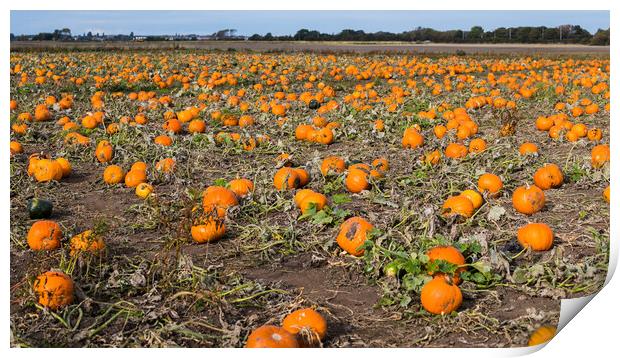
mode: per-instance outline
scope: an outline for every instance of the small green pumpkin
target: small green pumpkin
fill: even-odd
[[[316,110],[317,109],[320,107],[320,103],[315,99],[311,99],[313,100],[310,100],[308,105],[310,109]]]
[[[29,215],[31,219],[40,219],[49,218],[52,213],[53,206],[52,202],[42,199],[36,198],[32,198],[28,203],[28,209]]]

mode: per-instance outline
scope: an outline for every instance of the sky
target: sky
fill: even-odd
[[[498,27],[539,26],[553,27],[565,24],[580,25],[593,34],[600,28],[607,29],[610,25],[610,16],[608,11],[507,11],[433,11],[419,10],[397,11],[200,11],[23,11],[12,10],[10,28],[13,34],[35,34],[41,32],[51,32],[55,29],[69,28],[74,35],[88,32],[112,34],[159,35],[166,34],[210,34],[222,29],[236,29],[238,35],[264,34],[270,32],[274,35],[292,35],[301,28],[328,33],[337,33],[344,29],[363,30],[367,32],[387,31],[396,33],[410,30],[420,26],[443,30],[459,29],[467,30],[476,25],[482,26],[487,31]]]

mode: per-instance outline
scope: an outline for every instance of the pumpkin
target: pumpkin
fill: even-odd
[[[540,131],[549,131],[550,128],[553,127],[554,123],[553,119],[548,117],[541,116],[536,119],[536,124],[535,122],[536,128]]]
[[[141,183],[146,182],[147,179],[146,172],[142,170],[140,170],[133,169],[126,173],[124,180],[127,187],[129,187],[133,188],[140,184]]]
[[[180,133],[182,129],[182,123],[177,119],[173,118],[165,121],[162,125],[162,127],[165,131],[173,133]]]
[[[387,172],[389,169],[389,163],[387,159],[383,157],[375,159],[374,159],[372,163],[372,166],[380,172],[383,173]]]
[[[298,348],[299,344],[294,334],[289,333],[286,329],[271,325],[264,325],[252,331],[247,340],[245,347],[248,348]]]
[[[593,129],[589,129],[587,133],[587,138],[591,141],[597,142],[601,140],[602,138],[602,132],[600,129],[596,128],[591,128]]]
[[[120,166],[116,165],[111,165],[107,167],[106,168],[103,173],[103,179],[105,183],[112,185],[117,184],[121,182],[125,179],[125,174],[123,170]]]
[[[603,193],[603,197],[607,203],[610,203],[610,187],[609,185],[604,189]]]
[[[233,191],[221,186],[209,186],[203,193],[203,208],[205,213],[213,215],[215,214],[221,218],[225,216],[229,208],[238,205],[238,200],[236,195]]]
[[[315,133],[314,140],[315,142],[326,145],[333,143],[334,137],[332,130],[329,128],[322,128]]]
[[[50,309],[55,310],[71,304],[74,298],[74,287],[72,279],[67,275],[60,272],[48,271],[38,276],[35,280],[33,285],[33,289],[38,298],[38,303]]]
[[[160,145],[164,146],[168,146],[172,145],[173,141],[172,138],[166,135],[160,135],[154,138],[154,143]]]
[[[536,154],[538,153],[538,148],[535,143],[525,142],[519,148],[519,152],[521,155]]]
[[[433,129],[433,131],[436,137],[439,139],[443,138],[447,132],[447,128],[445,126],[441,125],[436,125]]]
[[[438,164],[441,160],[441,154],[438,150],[434,150],[436,151],[426,153],[423,159],[426,164],[430,165],[434,165]]]
[[[598,168],[602,167],[605,163],[610,161],[610,151],[609,146],[605,144],[594,146],[591,152],[591,162],[593,168]]]
[[[63,172],[61,165],[57,161],[49,159],[40,159],[35,162],[33,174],[35,179],[39,182],[46,182],[54,180],[58,181],[62,178]]]
[[[310,137],[308,136],[315,130],[309,125],[302,124],[297,126],[295,132],[295,136],[297,140],[306,140]]]
[[[529,247],[535,251],[547,251],[553,246],[553,231],[549,227],[549,226],[543,223],[530,223],[518,229],[517,234],[517,238],[522,247],[526,248]]]
[[[308,108],[314,110],[318,109],[320,107],[320,103],[315,99],[311,99],[308,103]]]
[[[460,195],[465,197],[469,199],[472,203],[474,208],[474,210],[476,210],[481,207],[484,201],[483,196],[475,190],[468,189],[463,191]]]
[[[29,214],[30,219],[41,219],[48,218],[52,215],[53,206],[52,202],[42,199],[36,198],[30,199],[27,204],[27,207]]]
[[[303,308],[295,311],[287,315],[282,322],[282,327],[290,333],[297,336],[301,346],[306,347],[314,347],[319,346],[321,341],[326,337],[327,331],[327,323],[323,316],[313,309],[309,308]]]
[[[459,195],[450,197],[443,203],[442,210],[443,216],[450,216],[459,215],[468,218],[472,216],[474,212],[474,206],[472,202],[468,197]]]
[[[421,303],[424,309],[430,313],[440,315],[449,314],[459,308],[462,303],[462,293],[458,286],[452,282],[450,277],[445,275],[436,277],[431,280],[424,285],[421,290]]]
[[[70,249],[71,247],[70,255],[73,256],[81,252],[97,253],[101,251],[105,248],[105,244],[102,237],[99,235],[95,235],[92,230],[87,230],[72,237],[70,241]]]
[[[212,242],[220,239],[225,236],[226,231],[226,227],[223,221],[211,216],[209,216],[200,220],[191,227],[191,234],[192,238],[195,242],[200,243]]]
[[[543,190],[547,190],[552,188],[556,188],[560,187],[563,183],[563,176],[562,172],[558,166],[554,164],[550,164],[538,169],[535,173],[533,178],[536,186]]]
[[[300,199],[299,206],[302,212],[302,214],[306,214],[313,206],[317,212],[323,209],[323,208],[327,203],[327,199],[324,195],[320,193],[312,192],[313,193],[308,193],[301,198]]]
[[[553,339],[556,333],[556,328],[552,326],[542,326],[533,332],[528,341],[528,346],[534,346],[545,343]]]
[[[321,167],[321,172],[323,176],[328,176],[328,175],[341,173],[345,171],[345,163],[343,159],[339,157],[335,156],[330,156],[325,158],[322,162]]]
[[[456,248],[452,246],[437,246],[427,251],[426,255],[429,257],[429,262],[432,262],[436,260],[441,260],[446,261],[452,264],[459,266],[465,265],[465,259],[461,252]],[[460,277],[460,273],[468,269],[465,267],[458,267],[452,279],[453,282],[458,285],[461,281]],[[443,276],[443,273],[439,272],[430,271],[429,274],[435,276]]]
[[[248,179],[243,178],[239,179],[234,179],[229,182],[229,189],[233,192],[239,197],[244,197],[251,193],[254,189],[254,185],[252,181]]]
[[[192,119],[188,125],[188,131],[191,133],[204,133],[206,130],[206,125],[204,121],[200,119],[194,119],[193,121]]]
[[[273,182],[276,189],[280,191],[297,188],[301,186],[301,180],[297,171],[292,168],[288,167],[283,167],[278,170],[274,176]]]
[[[45,250],[52,250],[60,247],[60,241],[62,237],[62,231],[59,225],[55,221],[49,220],[39,220],[32,224],[27,235],[27,241],[29,248],[36,251]]]
[[[500,177],[494,174],[490,173],[485,173],[479,177],[478,182],[478,190],[482,193],[488,193],[489,196],[496,197],[499,195],[499,191],[503,188],[503,183]]]
[[[459,143],[449,143],[445,150],[445,156],[449,158],[456,159],[462,158],[466,156],[468,152],[468,148],[463,145]]]
[[[541,189],[534,185],[535,186],[521,186],[515,189],[512,197],[513,207],[519,212],[527,215],[531,215],[539,211],[544,207],[545,201],[545,197],[544,193]]]
[[[72,171],[72,166],[69,161],[65,158],[60,157],[62,158],[59,158],[55,159],[56,161],[60,166],[62,172],[62,176],[63,178],[69,176]]]
[[[293,170],[295,171],[299,178],[299,187],[303,187],[307,185],[309,183],[310,179],[309,173],[304,169],[300,168],[294,168]]]
[[[419,147],[424,144],[424,140],[423,136],[419,133],[417,129],[413,127],[409,127],[404,131],[403,136],[401,143],[404,148],[409,148],[414,149]]]
[[[472,153],[477,154],[482,152],[487,149],[486,148],[486,141],[483,140],[485,139],[477,138],[471,140],[469,146],[469,152]]]
[[[336,239],[339,246],[348,253],[354,256],[359,256],[363,255],[364,251],[361,247],[367,239],[369,232],[373,229],[373,225],[361,217],[351,217],[341,224],[339,233]]]
[[[140,170],[146,172],[147,168],[147,164],[141,161],[139,161],[134,163],[133,163],[130,169],[131,170]]]
[[[167,173],[171,172],[175,169],[176,165],[176,161],[172,158],[166,158],[162,159],[156,163],[155,168],[156,170],[163,173]]]
[[[112,159],[113,155],[113,148],[111,144],[107,141],[103,140],[98,143],[95,153],[95,155],[98,161],[102,163],[108,162]]]
[[[301,204],[304,198],[308,195],[314,193],[314,191],[310,189],[301,189],[296,192],[294,198],[294,202],[297,207],[301,208]]]
[[[23,152],[23,149],[22,144],[16,141],[11,141],[10,144],[10,155],[12,156]]]
[[[345,181],[345,186],[348,191],[354,193],[358,193],[371,187],[368,178],[369,174],[370,173],[362,169],[354,169],[349,170],[346,176]]]
[[[136,186],[135,193],[139,198],[145,199],[153,192],[153,188],[150,184],[146,183],[141,183]]]

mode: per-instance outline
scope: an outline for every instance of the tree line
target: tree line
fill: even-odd
[[[264,35],[256,34],[249,37],[237,36],[235,29],[225,29],[207,36],[191,35],[153,36],[139,36],[141,40],[151,41],[178,40],[188,41],[209,39],[216,40],[286,41],[390,41],[413,42],[459,43],[556,43],[602,45],[610,45],[610,29],[599,29],[596,33],[592,34],[578,25],[564,25],[556,27],[502,27],[486,31],[480,26],[474,26],[469,31],[459,30],[453,30],[441,31],[430,28],[418,27],[412,30],[399,33],[394,33],[381,31],[372,33],[368,33],[362,30],[345,29],[335,34],[322,33],[315,30],[301,29],[293,35],[276,36],[269,32]],[[31,40],[54,41],[129,41],[137,38],[132,32],[128,35],[119,34],[115,35],[94,34],[90,32],[82,35],[72,36],[70,28],[62,28],[49,33],[41,33],[34,35],[22,35],[16,36],[11,33],[11,40],[26,41]]]
[[[551,28],[543,26],[535,27],[502,27],[487,31],[480,26],[474,26],[469,31],[459,30],[453,30],[441,31],[430,28],[419,27],[413,30],[399,33],[383,32],[366,33],[362,30],[345,29],[336,34],[321,33],[315,30],[301,29],[294,35],[275,36],[270,33],[264,35],[254,34],[247,39],[255,41],[390,41],[451,43],[558,43],[604,45],[610,45],[610,30],[599,29],[594,35],[578,25],[563,25],[558,27]]]

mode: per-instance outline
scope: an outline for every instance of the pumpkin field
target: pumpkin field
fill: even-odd
[[[552,339],[559,320],[560,300],[597,293],[605,281],[609,254],[609,173],[610,63],[608,54],[433,54],[314,52],[172,50],[84,51],[34,49],[10,52],[10,305],[11,347],[523,347]]]

